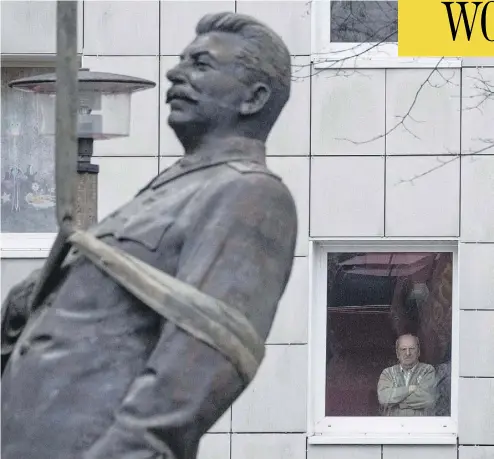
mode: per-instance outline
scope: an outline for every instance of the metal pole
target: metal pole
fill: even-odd
[[[31,298],[31,310],[36,309],[55,285],[60,277],[60,266],[71,248],[67,238],[73,232],[77,180],[77,147],[78,95],[78,72],[79,66],[77,52],[77,2],[57,0],[57,53],[56,84],[56,120],[55,177],[57,200],[56,209],[59,232],[45,264],[41,272]]]
[[[56,164],[55,182],[57,187],[57,219],[62,231],[66,231],[65,224],[73,227],[74,211],[74,204],[76,197],[77,155],[78,146],[77,137],[78,107],[79,103],[78,90],[78,73],[79,65],[77,53],[77,1],[59,1],[57,3],[57,53],[56,84],[56,146],[55,150]]]
[[[93,138],[78,138],[78,155],[77,170],[78,176],[77,187],[77,199],[75,212],[76,224],[77,228],[85,230],[97,222],[97,205],[98,185],[97,181],[99,170],[99,166],[91,163],[91,159],[93,152]]]

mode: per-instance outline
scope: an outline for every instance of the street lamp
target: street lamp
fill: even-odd
[[[77,169],[79,180],[77,187],[77,198],[76,225],[84,229],[97,221],[97,175],[99,171],[99,166],[91,163],[94,140],[104,140],[129,136],[130,129],[131,94],[135,92],[155,87],[155,83],[151,81],[134,77],[102,72],[92,72],[88,69],[84,68],[78,71],[78,96],[79,100],[77,122],[78,156]],[[8,86],[12,88],[33,93],[38,99],[39,114],[41,118],[41,133],[45,135],[55,135],[56,121],[55,113],[56,105],[56,73],[52,73],[19,79],[9,82]]]

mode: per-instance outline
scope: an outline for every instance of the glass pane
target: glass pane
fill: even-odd
[[[328,253],[326,389],[326,416],[450,416],[451,332],[452,306],[452,253],[384,253]]]
[[[51,68],[16,68],[2,67],[1,72],[2,81],[1,90],[1,209],[1,229],[3,233],[10,232],[20,233],[29,232],[57,232],[55,209],[54,168],[54,137],[40,135],[41,120],[36,97],[32,94],[10,89],[7,85],[10,80],[34,75],[52,72]]]
[[[331,2],[331,42],[350,43],[370,43],[397,42],[398,22],[398,1],[335,1]]]

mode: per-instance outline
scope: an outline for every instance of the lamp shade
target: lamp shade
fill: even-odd
[[[155,87],[155,82],[139,78],[109,73],[97,72],[92,72],[88,69],[80,69],[78,73],[78,91],[79,99],[78,122],[78,137],[101,140],[129,136],[130,126],[131,95],[135,92]],[[34,93],[38,99],[39,115],[41,119],[42,133],[48,135],[55,135],[55,118],[56,74],[52,73],[14,80],[7,84],[11,88]]]

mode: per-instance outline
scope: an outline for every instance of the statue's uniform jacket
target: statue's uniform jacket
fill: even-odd
[[[156,314],[84,258],[76,257],[50,308],[40,308],[40,313],[29,322],[14,351],[2,378],[2,459],[108,459],[195,458],[200,437],[210,428],[246,387],[237,371],[226,357]],[[132,200],[89,230],[98,237],[243,312],[261,337],[266,338],[292,267],[297,229],[295,206],[291,195],[283,182],[266,168],[263,143],[244,140],[207,158],[185,157],[157,177]],[[119,178],[115,176],[115,186],[119,187]]]

